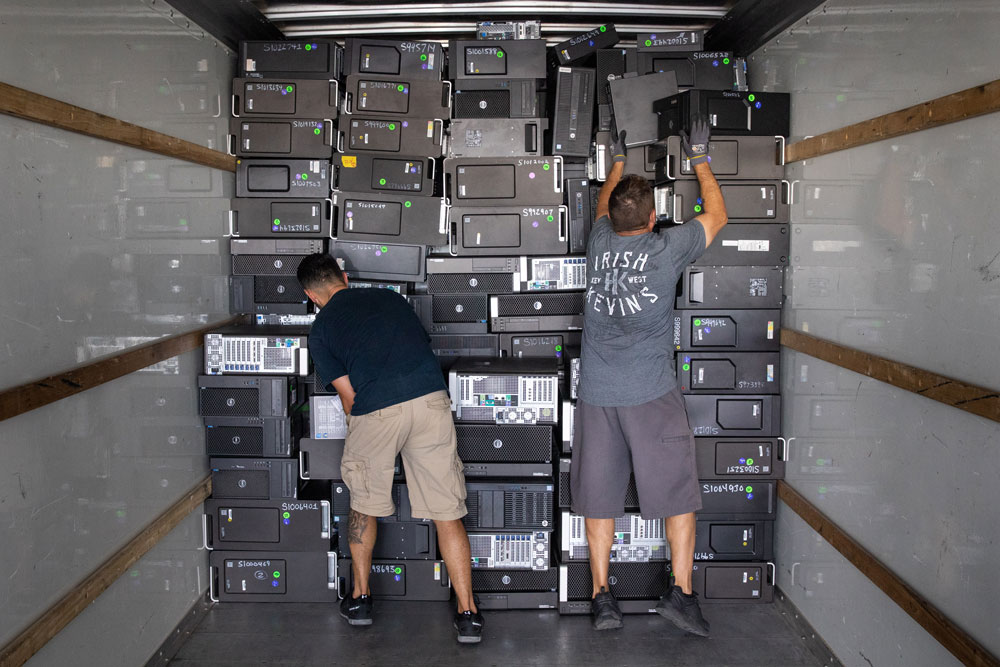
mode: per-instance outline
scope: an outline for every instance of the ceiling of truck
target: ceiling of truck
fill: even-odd
[[[736,4],[734,0],[682,0],[678,2],[625,2],[586,0],[569,1],[551,0],[515,0],[428,2],[417,0],[398,0],[394,2],[372,2],[368,0],[341,2],[304,2],[273,0],[254,0],[257,9],[287,37],[340,36],[347,34],[396,35],[445,40],[451,37],[471,36],[478,21],[541,21],[541,36],[552,44],[605,23],[612,23],[627,41],[629,33],[676,29],[710,29]]]

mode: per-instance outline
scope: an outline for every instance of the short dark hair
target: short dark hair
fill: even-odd
[[[326,253],[315,253],[304,258],[297,269],[297,278],[303,289],[315,289],[329,283],[335,283],[346,284],[345,275],[338,262],[334,257]]]
[[[631,174],[623,177],[613,190],[609,199],[609,213],[613,228],[617,232],[635,231],[644,228],[648,224],[650,212],[654,210],[654,202],[653,191],[646,179],[638,175]]]

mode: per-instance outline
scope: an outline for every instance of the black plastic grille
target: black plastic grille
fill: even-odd
[[[665,591],[670,566],[665,561],[643,563],[637,562],[611,562],[609,569],[609,583],[611,591],[618,600],[657,600]],[[568,600],[589,600],[592,596],[592,582],[589,562],[565,564],[568,571],[566,596]]]
[[[471,90],[469,91],[457,91],[454,95],[453,118],[505,118],[510,117],[510,92],[505,90]]]
[[[208,387],[201,387],[200,392],[200,415],[209,417],[260,416],[259,393],[259,388],[253,387],[234,388]]]
[[[460,295],[448,294],[434,294],[432,304],[432,320],[436,323],[461,322],[479,322],[487,319],[488,307],[488,296],[484,294],[464,294]]]
[[[551,492],[507,492],[505,496],[504,517],[505,527],[551,527],[553,523],[553,501]]]
[[[256,303],[303,303],[308,300],[301,286],[294,275],[278,275],[276,276],[255,276],[254,281],[254,299]]]
[[[232,255],[232,275],[295,275],[299,265],[306,255],[295,255],[281,254],[261,255],[250,254],[246,255]]]
[[[506,273],[471,273],[451,274],[442,273],[428,275],[427,282],[429,293],[472,293],[505,294],[513,291],[513,275]]]
[[[610,100],[607,90],[608,76],[620,77],[625,73],[626,65],[626,58],[621,49],[602,49],[597,52],[596,81],[596,98],[598,104],[608,104]]]
[[[212,497],[217,498],[269,499],[270,494],[269,481],[270,473],[266,470],[219,470],[212,473]]]
[[[583,313],[585,292],[575,292],[574,293],[552,294],[522,294],[497,296],[497,317],[540,315],[570,315]]]
[[[552,426],[508,425],[479,425],[457,424],[458,453],[463,462],[550,462],[552,458],[554,436]]]
[[[526,592],[553,591],[558,588],[558,568],[550,568],[549,569],[536,571],[473,569],[472,574],[472,585],[473,591],[486,593],[501,592]]]
[[[264,450],[264,436],[262,427],[247,426],[243,427],[218,426],[205,429],[206,453],[211,456],[237,456],[248,457],[265,455]]]

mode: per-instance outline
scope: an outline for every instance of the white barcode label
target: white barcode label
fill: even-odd
[[[757,239],[738,239],[734,240],[722,240],[722,246],[727,247],[736,247],[738,252],[765,252],[769,251],[769,241]]]

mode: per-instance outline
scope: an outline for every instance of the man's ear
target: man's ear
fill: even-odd
[[[318,305],[317,296],[316,292],[310,289],[304,289],[303,290],[306,295],[314,304]]]
[[[649,225],[649,231],[651,231],[655,228],[656,222],[656,212],[654,208],[650,213],[649,218],[648,227]]]

